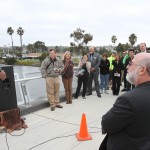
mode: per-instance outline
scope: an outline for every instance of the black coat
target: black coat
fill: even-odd
[[[113,73],[117,73],[121,74],[121,70],[123,70],[123,68],[124,68],[122,63],[120,59],[118,62],[118,64],[116,60],[113,60],[112,63],[113,67],[114,65],[113,72]]]
[[[105,60],[105,62],[102,58],[101,61],[99,68],[100,68],[100,74],[106,75],[104,74],[109,74],[109,70],[110,64],[108,59]]]
[[[118,97],[114,105],[102,118],[102,132],[103,134],[108,133],[107,146],[107,150],[150,150],[150,81],[141,84],[136,87],[131,91],[126,93],[121,96]]]

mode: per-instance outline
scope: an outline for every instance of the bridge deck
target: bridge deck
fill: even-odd
[[[0,150],[7,150],[7,143],[8,141],[9,149],[12,150],[56,150],[97,150],[100,144],[104,137],[101,132],[101,118],[103,114],[104,114],[111,108],[117,97],[118,96],[112,96],[111,90],[108,94],[102,94],[102,98],[97,97],[95,91],[92,96],[87,96],[86,99],[82,99],[82,96],[77,99],[73,100],[73,104],[67,104],[64,102],[60,103],[65,107],[62,109],[57,108],[52,112],[49,107],[41,109],[41,110],[25,115],[26,120],[25,121],[28,127],[23,135],[19,136],[14,136],[7,134],[7,137],[5,132],[1,130],[0,137]],[[86,141],[77,141],[75,134],[79,132],[82,113],[85,113],[87,122],[88,130],[91,136],[92,136],[92,140]],[[23,133],[25,129],[19,131],[15,131],[11,134],[15,135],[19,135]]]

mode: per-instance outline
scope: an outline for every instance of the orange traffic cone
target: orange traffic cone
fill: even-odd
[[[88,132],[86,120],[86,117],[84,113],[82,115],[81,126],[80,124],[80,129],[79,133],[76,134],[77,139],[80,141],[88,140],[92,140],[92,138],[90,134]]]

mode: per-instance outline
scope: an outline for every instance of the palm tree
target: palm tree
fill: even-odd
[[[114,47],[117,40],[116,36],[114,34],[111,38],[112,43],[114,43]]]
[[[14,57],[13,42],[12,34],[14,33],[14,29],[13,31],[12,27],[8,27],[7,32],[11,37],[12,45],[13,57]]]
[[[130,41],[132,48],[133,46],[137,40],[137,39],[136,35],[132,33],[129,37],[129,43]]]
[[[22,45],[22,36],[24,33],[24,29],[23,31],[22,27],[19,27],[17,30],[17,34],[20,35],[20,39],[21,49],[21,55],[23,50]]]

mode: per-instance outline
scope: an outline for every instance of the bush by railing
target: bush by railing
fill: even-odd
[[[41,63],[40,62],[38,59],[27,59],[23,60],[17,60],[16,65],[30,66],[40,66]]]
[[[5,64],[10,65],[12,65],[16,63],[18,61],[14,58],[6,58],[5,60]]]
[[[39,61],[39,59],[22,59],[10,58],[6,58],[3,60],[1,61],[4,61],[5,64],[9,65],[13,65],[16,64],[14,65],[28,66],[35,66],[39,67],[41,64],[41,63],[43,60],[47,55],[44,54]],[[80,60],[80,58],[76,58],[72,57],[72,61],[73,61],[75,66],[77,66]]]

